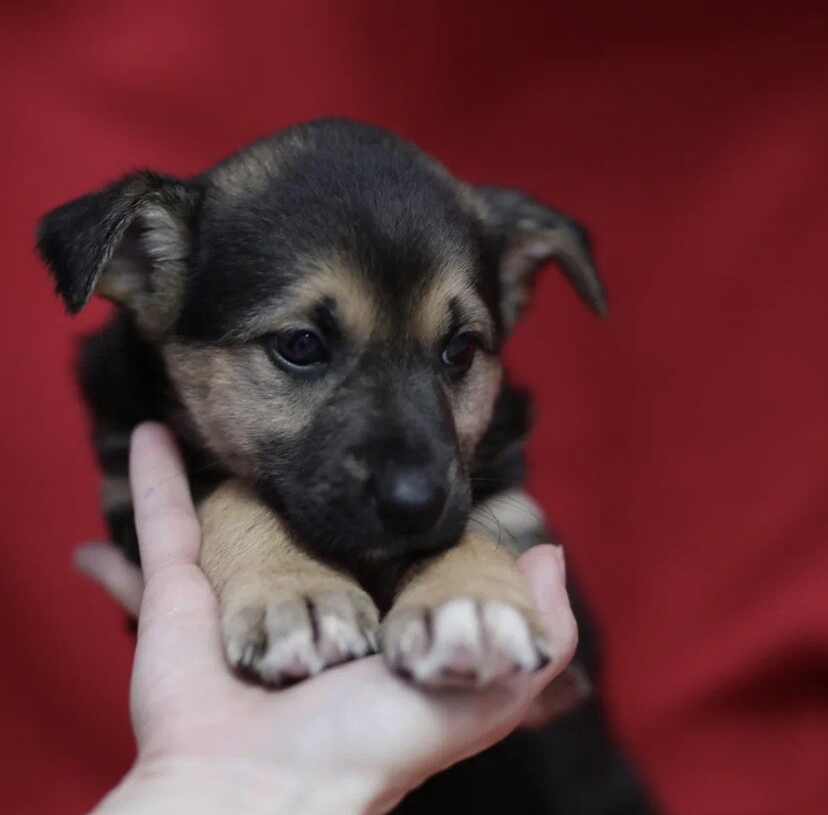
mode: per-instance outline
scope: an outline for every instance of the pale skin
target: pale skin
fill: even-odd
[[[556,546],[538,546],[523,555],[518,563],[532,590],[550,648],[550,661],[542,670],[481,689],[428,692],[391,674],[380,656],[367,657],[328,670],[287,690],[273,691],[240,680],[228,668],[222,648],[221,623],[216,597],[198,564],[202,533],[175,445],[165,428],[149,424],[139,427],[133,436],[130,475],[144,575],[126,563],[114,548],[102,544],[79,549],[77,564],[128,609],[141,611],[131,689],[131,710],[138,757],[129,773],[95,810],[96,815],[198,812],[202,815],[237,813],[371,815],[387,812],[401,797],[431,775],[493,744],[524,721],[534,723],[572,702],[579,689],[557,694],[551,682],[570,662],[578,636],[565,589],[563,560]]]

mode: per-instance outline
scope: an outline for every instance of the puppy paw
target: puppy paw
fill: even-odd
[[[223,625],[226,651],[230,663],[242,673],[268,685],[285,685],[318,673],[326,668],[377,652],[378,615],[373,602],[356,588],[352,590],[326,588],[318,591],[311,590],[292,596],[278,594],[241,607],[224,615]]]
[[[504,679],[517,673],[537,670],[549,662],[550,650],[546,639],[524,613],[513,605],[499,601],[478,601],[459,597],[432,608],[409,608],[390,613],[382,629],[382,644],[385,657],[391,668],[425,686],[438,687],[478,687]]]

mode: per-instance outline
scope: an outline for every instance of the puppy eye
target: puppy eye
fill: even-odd
[[[276,333],[269,338],[269,348],[279,362],[286,363],[290,367],[299,367],[304,368],[324,364],[329,360],[329,353],[322,339],[311,330],[304,328],[288,328]]]
[[[477,340],[474,334],[470,332],[460,332],[451,339],[443,351],[441,359],[444,364],[452,369],[451,373],[457,375],[464,373],[469,369],[474,358],[477,348]]]

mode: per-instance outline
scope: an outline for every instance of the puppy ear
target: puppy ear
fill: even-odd
[[[79,312],[95,292],[131,310],[148,322],[162,323],[172,319],[183,284],[185,259],[190,249],[193,225],[199,195],[195,188],[173,178],[145,171],[129,175],[97,192],[82,196],[53,210],[42,219],[37,233],[37,246],[56,283],[56,288],[71,313]]]
[[[513,326],[529,299],[536,274],[546,262],[553,261],[559,266],[583,301],[602,317],[607,314],[606,296],[602,282],[594,266],[589,236],[583,227],[567,216],[544,205],[519,190],[482,186],[473,188],[473,193],[479,203],[479,210],[484,226],[484,232],[493,244],[499,268],[503,320],[507,330]]]

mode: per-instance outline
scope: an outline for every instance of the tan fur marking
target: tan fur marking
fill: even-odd
[[[313,559],[298,548],[281,520],[238,480],[224,483],[198,507],[203,533],[201,564],[219,597],[225,650],[231,664],[254,674],[262,681],[271,683],[313,674],[328,666],[375,651],[378,613],[372,599],[348,576]]]
[[[366,279],[354,270],[347,258],[333,256],[326,258],[309,258],[299,261],[297,265],[302,271],[300,279],[278,296],[277,301],[262,303],[242,326],[228,337],[244,340],[279,330],[296,323],[312,321],[314,308],[323,300],[330,300],[335,304],[337,316],[348,339],[362,347],[379,331],[387,331],[389,326]]]
[[[493,328],[490,314],[473,287],[468,271],[459,265],[444,267],[420,298],[412,315],[411,331],[426,348],[436,347],[445,338],[451,323],[450,303],[455,299],[467,320],[464,327],[478,332],[488,339],[492,339]],[[489,422],[501,379],[501,366],[499,360],[479,351],[471,367],[459,387],[449,389],[449,395],[460,445],[461,457],[468,459]]]
[[[449,389],[449,396],[460,446],[461,457],[467,461],[490,421],[501,380],[502,370],[499,358],[490,356],[479,350],[471,367],[459,387]],[[468,320],[465,327],[478,331],[490,339],[493,330],[489,313],[465,276],[456,271],[441,276],[423,298],[415,315],[415,330],[426,347],[433,347],[446,336],[451,320],[449,304],[455,297]]]
[[[201,565],[223,603],[243,604],[247,597],[261,591],[262,585],[277,580],[283,592],[300,593],[311,585],[318,586],[321,581],[334,587],[354,583],[351,578],[311,558],[296,545],[287,529],[275,513],[260,501],[251,490],[240,481],[232,480],[222,485],[200,504],[198,512],[202,527]]]
[[[502,366],[499,358],[489,356],[479,351],[460,388],[450,391],[449,395],[462,459],[468,461],[490,421],[499,389],[502,375]]]
[[[484,304],[475,291],[470,271],[461,264],[444,266],[442,270],[433,280],[415,304],[411,320],[411,328],[414,335],[427,347],[433,346],[444,338],[451,321],[450,303],[455,299],[469,319],[468,327],[490,337],[492,332],[491,318]]]
[[[302,264],[309,272],[288,295],[292,306],[300,310],[309,310],[324,299],[331,299],[336,305],[338,318],[341,322],[347,336],[360,344],[366,344],[376,332],[388,329],[388,324],[365,278],[355,271],[347,259],[338,255],[325,259],[309,260]]]
[[[320,397],[320,392],[298,389],[289,382],[289,375],[279,370],[267,356],[263,348],[251,345],[198,347],[170,342],[162,350],[171,376],[200,434],[220,457],[240,475],[251,475],[257,443],[277,431],[288,436],[300,433],[313,418],[314,410],[313,400]]]

